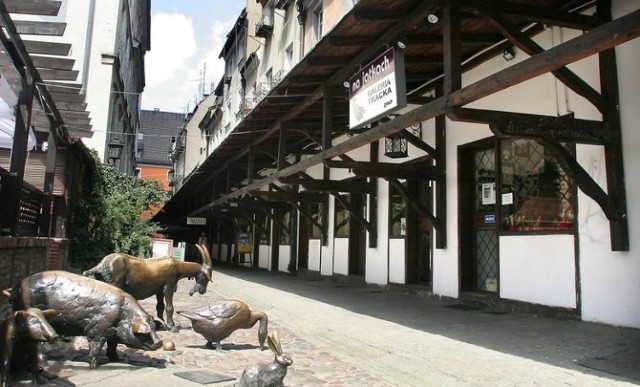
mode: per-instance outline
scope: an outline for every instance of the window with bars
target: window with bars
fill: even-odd
[[[311,217],[316,223],[320,225],[324,225],[324,205],[321,203],[310,203],[311,211]],[[322,229],[312,222],[311,227],[311,232],[310,239],[322,239]]]
[[[334,236],[337,238],[349,238],[349,214],[348,210],[344,207],[340,201],[336,200],[335,201]],[[349,198],[344,197],[346,201]]]
[[[396,187],[390,184],[389,187],[390,191],[389,210],[389,237],[404,237],[406,234],[406,210],[407,206],[404,198]],[[402,183],[406,186],[406,182]]]
[[[572,180],[545,147],[534,140],[522,139],[508,139],[501,142],[501,158],[502,230],[514,232],[523,231],[562,231],[573,230],[575,221],[574,200],[574,184]],[[575,153],[572,145],[564,144],[565,148],[571,153]]]

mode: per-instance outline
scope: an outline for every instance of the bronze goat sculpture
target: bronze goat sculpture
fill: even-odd
[[[170,257],[159,257],[144,259],[120,253],[114,253],[106,256],[93,268],[84,272],[83,275],[90,276],[115,286],[127,292],[138,300],[145,299],[155,294],[157,299],[156,309],[158,317],[162,320],[166,302],[166,323],[172,332],[177,332],[173,317],[174,310],[173,298],[179,279],[195,277],[196,282],[189,292],[190,296],[197,292],[201,294],[205,294],[208,283],[212,281],[212,260],[205,245],[196,245],[203,259],[202,265],[194,262],[188,262],[178,261]]]

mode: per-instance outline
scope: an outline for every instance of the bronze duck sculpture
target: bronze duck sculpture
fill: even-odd
[[[177,313],[191,321],[193,330],[203,336],[207,341],[206,348],[213,348],[212,342],[216,342],[216,351],[222,351],[220,341],[228,337],[235,331],[239,329],[248,329],[253,327],[257,321],[260,321],[258,332],[258,336],[261,350],[265,349],[265,341],[267,337],[267,333],[268,317],[263,311],[252,311],[245,302],[238,300],[222,300],[192,311],[178,311]]]

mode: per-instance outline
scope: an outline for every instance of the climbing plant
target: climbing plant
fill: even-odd
[[[73,242],[73,266],[84,269],[92,266],[106,255],[113,252],[120,252],[142,257],[148,256],[152,235],[160,228],[148,218],[144,219],[140,215],[152,205],[158,203],[164,196],[164,192],[156,180],[142,180],[119,171],[111,166],[99,164],[97,168],[79,194],[75,218],[75,230]]]

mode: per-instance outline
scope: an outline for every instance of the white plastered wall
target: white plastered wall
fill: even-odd
[[[640,165],[640,132],[637,127],[640,120],[640,110],[637,105],[640,100],[640,76],[637,65],[640,61],[640,39],[636,39],[616,47],[622,133],[622,144],[626,179],[627,215],[629,227],[630,250],[626,252],[611,252],[609,226],[603,213],[597,204],[583,194],[579,194],[580,259],[582,294],[582,316],[583,320],[640,328],[640,244],[637,240],[640,236],[640,203],[633,194],[640,192],[640,177],[637,166]],[[580,146],[578,154],[580,162],[585,168],[606,191],[604,151],[602,147],[592,146]],[[613,1],[613,17],[615,18],[640,8],[640,3],[632,0]]]
[[[504,298],[558,307],[575,308],[576,304],[574,239],[572,235],[533,235],[525,237],[500,237],[500,296]]]

